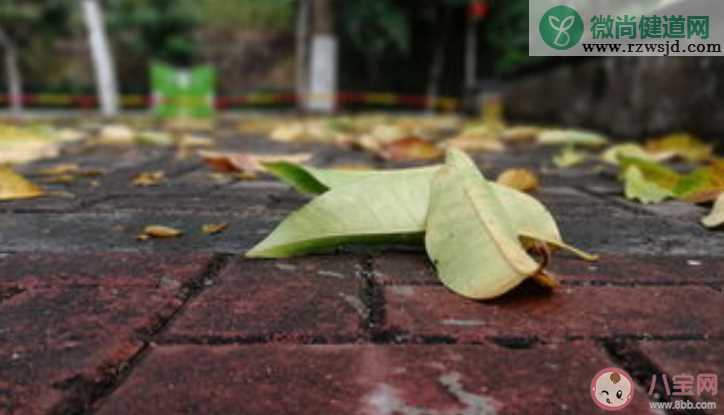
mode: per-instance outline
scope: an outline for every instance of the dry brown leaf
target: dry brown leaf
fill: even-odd
[[[539,181],[535,173],[527,169],[507,169],[500,174],[497,179],[496,182],[521,191],[527,192],[535,190],[539,187]]]
[[[139,174],[133,179],[132,183],[136,186],[153,186],[157,185],[162,182],[165,178],[165,173],[162,171],[152,171],[148,172],[143,172]]]
[[[280,155],[265,155],[246,153],[223,152],[199,150],[198,153],[204,160],[207,164],[217,171],[224,172],[232,172],[253,173],[266,171],[263,164],[283,161],[295,163],[303,163],[311,158],[311,154],[307,153],[288,154]]]
[[[134,130],[127,126],[123,125],[107,125],[100,130],[98,142],[102,144],[123,145],[131,144],[134,142],[134,138],[136,134]]]
[[[183,235],[183,232],[177,229],[171,227],[160,225],[149,225],[144,228],[141,234],[139,234],[137,238],[140,240],[146,240],[152,238],[174,238]]]
[[[396,161],[430,160],[439,158],[444,154],[443,150],[434,144],[418,137],[407,137],[387,144],[379,151],[378,155],[384,159]]]
[[[0,200],[11,200],[32,198],[42,196],[44,193],[42,189],[15,172],[9,167],[0,166]]]
[[[218,224],[204,224],[202,227],[202,233],[205,235],[211,235],[219,233],[223,231],[228,227],[228,223],[222,223]]]

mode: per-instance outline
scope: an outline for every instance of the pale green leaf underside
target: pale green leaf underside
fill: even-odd
[[[436,173],[431,185],[431,195],[425,237],[426,250],[437,269],[439,277],[446,286],[457,293],[470,298],[483,299],[495,297],[509,290],[537,271],[539,266],[523,249],[509,215],[490,183],[485,180],[475,167],[461,151],[450,151],[445,165]]]

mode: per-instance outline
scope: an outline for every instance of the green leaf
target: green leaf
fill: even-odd
[[[437,268],[439,277],[446,286],[457,293],[470,298],[485,299],[503,294],[537,271],[540,267],[526,252],[518,239],[517,232],[506,209],[497,196],[491,184],[484,179],[470,159],[458,150],[450,150],[446,163],[434,176],[431,187],[431,196],[425,238],[425,245],[429,256]]]
[[[430,193],[430,182],[441,166],[434,166],[395,170],[363,171],[320,169],[288,162],[265,163],[268,172],[275,175],[301,192],[319,194],[331,190],[293,214],[318,215],[320,210],[337,209],[353,216],[359,211],[365,214],[356,220],[355,227],[336,228],[331,232],[345,232],[344,243],[384,243],[388,240],[384,229],[377,228],[378,222],[366,214],[366,204],[374,198],[375,205],[386,204],[382,210],[396,217],[399,210],[415,216],[406,217],[405,240],[419,240],[424,228]],[[541,241],[553,246],[566,249],[588,260],[595,260],[594,256],[578,250],[564,243],[554,219],[544,206],[534,197],[496,183],[490,183],[504,207],[510,213],[512,222],[519,235],[527,240]],[[303,239],[319,239],[313,227],[305,233],[295,229],[301,219],[290,216],[266,239],[249,252],[246,256],[271,256],[278,257],[299,254],[292,248],[280,248],[287,244],[301,244],[305,252],[335,246],[336,242],[331,241],[322,246],[316,241],[310,245],[302,244]],[[395,197],[394,193],[399,191],[405,197]],[[370,240],[370,235],[377,235],[374,240]],[[364,226],[361,221],[368,221]]]
[[[419,241],[423,230],[427,207],[426,201],[429,190],[430,173],[413,171],[401,173],[390,178],[372,176],[337,188],[319,196],[299,210],[291,214],[265,239],[245,255],[249,257],[282,257],[320,251],[344,244],[386,244]],[[310,188],[308,177],[304,177],[302,188]]]
[[[622,178],[625,178],[629,168],[633,166],[637,168],[643,179],[656,184],[661,188],[672,191],[681,179],[681,175],[675,171],[661,164],[654,161],[645,160],[633,157],[628,157],[619,155],[618,158],[620,165],[620,171],[622,174]]]
[[[625,186],[625,195],[627,199],[638,200],[645,204],[652,203],[658,203],[669,197],[673,197],[673,192],[666,188],[659,186],[656,182],[646,179],[638,166],[631,166],[626,169],[624,174]]]

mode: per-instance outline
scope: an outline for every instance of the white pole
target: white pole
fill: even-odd
[[[97,91],[100,103],[101,113],[105,116],[113,116],[117,114],[119,109],[119,100],[113,59],[106,35],[102,11],[100,6],[97,0],[82,0],[82,5],[89,38],[90,45],[95,72]]]

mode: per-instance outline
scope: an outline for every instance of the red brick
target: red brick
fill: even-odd
[[[720,322],[721,311],[724,307],[724,297],[713,289],[705,287],[583,287],[563,288],[550,292],[531,284],[527,283],[497,300],[484,302],[467,300],[440,286],[394,286],[385,288],[386,306],[386,330],[418,336],[448,336],[463,341],[479,341],[487,336],[534,336],[549,337],[633,335],[638,336],[680,336],[684,335],[721,336],[724,332]]]
[[[78,388],[90,388],[114,377],[118,368],[127,363],[143,346],[140,335],[151,332],[180,308],[182,287],[205,268],[208,255],[173,256],[129,254],[87,255],[33,255],[17,254],[2,258],[0,268],[0,287],[11,293],[0,304],[0,413],[35,414],[45,413],[68,398],[85,400],[90,392],[79,392]]]
[[[374,277],[377,282],[383,284],[438,284],[440,283],[433,266],[424,251],[419,252],[403,253],[387,252],[373,256],[373,261]]]
[[[0,378],[10,392],[6,399],[0,393],[0,409],[22,413],[42,413],[50,406],[59,402],[59,388],[52,386],[76,378],[93,383],[100,382],[107,375],[106,371],[126,361],[139,351],[142,345],[135,332],[155,326],[161,319],[169,317],[181,303],[172,293],[138,288],[120,289],[99,287],[99,288],[31,290],[17,295],[0,305]]]
[[[675,256],[671,257],[657,256],[629,256],[610,254],[603,254],[598,261],[591,263],[569,258],[562,255],[554,254],[548,269],[563,281],[597,281],[610,283],[639,284],[714,284],[724,282],[724,258],[718,257]]]
[[[332,256],[310,256],[286,260],[239,260],[227,267],[220,276],[217,284],[207,289],[190,303],[182,316],[174,322],[168,333],[169,337],[190,337],[211,340],[215,338],[263,338],[275,340],[307,341],[320,337],[329,340],[364,336],[363,324],[369,312],[362,300],[363,280],[357,275],[360,261],[356,256]]]
[[[562,282],[571,281],[594,282],[621,284],[719,284],[724,283],[724,258],[714,257],[677,256],[673,257],[653,256],[632,256],[612,254],[603,254],[597,262],[586,262],[562,252],[555,252],[552,257],[547,268],[552,273]],[[389,285],[403,284],[420,285],[440,284],[433,266],[423,252],[400,253],[384,253],[373,256],[375,280],[379,283]]]
[[[113,252],[101,253],[26,253],[10,254],[0,258],[0,287],[21,287],[25,289],[47,288],[62,286],[87,286],[98,285],[120,287],[155,287],[161,285],[180,285],[188,282],[204,270],[212,256],[211,254],[197,253],[181,254]]]
[[[474,414],[573,414],[598,413],[589,392],[591,378],[601,369],[615,365],[595,346],[585,341],[512,350],[492,345],[427,345],[411,346],[333,345],[173,346],[156,348],[101,407],[98,413],[105,415],[118,414],[200,413],[209,414],[226,414],[237,413],[266,415],[296,413],[323,414],[402,414],[407,413]],[[628,413],[648,413],[645,393],[638,387]]]
[[[720,411],[724,406],[724,342],[713,340],[709,341],[673,341],[661,342],[655,341],[639,343],[640,349],[651,359],[655,366],[667,373],[669,377],[680,374],[689,374],[695,376],[702,373],[713,373],[718,375],[718,392],[716,396],[705,394],[696,399],[700,401],[715,401]],[[659,383],[661,381],[659,373]]]

